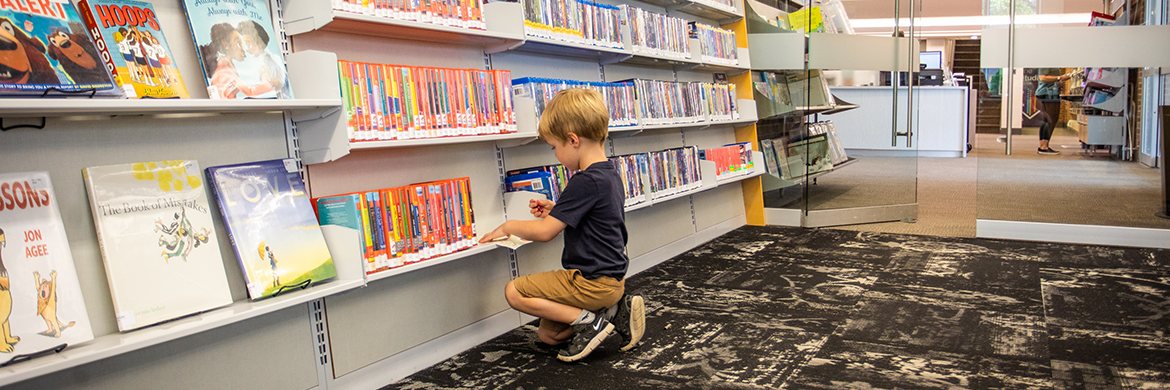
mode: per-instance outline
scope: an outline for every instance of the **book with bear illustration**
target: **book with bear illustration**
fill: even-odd
[[[274,29],[268,3],[264,0],[213,1],[204,0],[184,0],[182,1],[206,81],[209,98],[218,99],[293,98],[277,33]]]
[[[217,200],[244,275],[249,297],[259,299],[279,293],[282,288],[289,288],[307,283],[317,283],[338,275],[303,182],[295,159],[279,159],[266,161],[211,167],[207,168],[207,176]]]
[[[94,339],[93,334],[55,194],[47,172],[0,174],[0,362],[19,356],[59,348],[63,343],[71,346]]]
[[[101,166],[84,168],[82,173],[89,199],[119,329],[123,331],[134,329],[231,304],[232,299],[201,171],[196,160],[171,160]]]
[[[77,93],[87,97],[91,94],[112,97],[122,97],[122,92],[116,88],[72,2],[68,0],[8,0],[0,2],[0,96],[23,97]]]
[[[158,16],[151,3],[131,0],[78,0],[78,9],[103,59],[103,64],[113,74],[113,78],[128,98],[185,98],[189,97],[183,78],[173,59],[172,53],[163,34]]]

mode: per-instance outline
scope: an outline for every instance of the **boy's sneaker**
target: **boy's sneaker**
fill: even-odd
[[[623,344],[620,351],[626,351],[636,347],[645,332],[645,305],[643,297],[635,295],[624,295],[618,304],[618,309],[613,320],[617,331],[622,338]]]
[[[603,315],[597,314],[595,320],[590,323],[573,325],[575,335],[566,349],[562,350],[558,353],[558,359],[567,362],[573,362],[581,359],[587,356],[603,341],[612,334],[614,327],[612,323],[605,319]]]
[[[1038,148],[1038,154],[1047,155],[1056,155],[1060,154],[1060,152],[1052,149],[1051,148],[1041,149],[1043,148]]]

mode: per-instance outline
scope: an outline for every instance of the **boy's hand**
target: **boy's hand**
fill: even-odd
[[[496,239],[506,237],[509,235],[503,231],[504,224],[502,224],[492,231],[480,237],[478,242],[482,244],[484,243],[488,243]]]
[[[546,199],[531,199],[529,203],[530,211],[532,215],[538,218],[542,218],[546,217],[553,207],[556,204],[550,200]]]

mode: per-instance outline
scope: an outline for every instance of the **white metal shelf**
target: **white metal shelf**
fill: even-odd
[[[483,17],[487,25],[487,30],[456,27],[421,22],[402,20],[337,10],[333,9],[330,0],[286,0],[282,2],[285,31],[290,35],[297,35],[319,30],[417,41],[478,46],[490,51],[498,51],[517,45],[525,39],[522,24],[520,6],[516,3],[492,3],[484,4]]]
[[[523,139],[536,139],[539,134],[530,132],[519,132],[515,133],[510,133],[470,136],[457,136],[433,138],[427,138],[404,140],[372,141],[360,141],[350,143],[350,150],[367,149],[376,149],[406,147],[411,147],[465,143],[486,142],[490,142]]]
[[[398,267],[377,272],[367,275],[367,282],[371,282],[407,273],[441,264],[466,258],[500,248],[498,244],[478,244],[463,250],[408,264]]]
[[[721,24],[727,24],[744,18],[744,13],[741,7],[732,7],[710,1],[700,0],[639,0],[646,3],[662,6],[671,11],[679,12],[714,20]]]
[[[148,115],[179,114],[217,114],[291,111],[295,116],[323,116],[329,112],[340,109],[342,103],[340,99],[259,99],[233,100],[193,99],[93,99],[59,98],[27,99],[0,99],[0,117],[48,117],[83,116]]]
[[[527,35],[522,43],[511,48],[511,50],[543,54],[595,59],[602,63],[617,63],[634,55],[628,48],[617,48],[577,43]]]
[[[221,308],[179,319],[124,333],[116,333],[98,337],[91,341],[75,346],[70,346],[60,353],[37,358],[0,369],[0,387],[144,348],[153,346],[198,333],[239,322],[363,286],[366,282],[361,279],[337,279],[303,289],[289,292],[267,299],[257,301],[243,300]]]

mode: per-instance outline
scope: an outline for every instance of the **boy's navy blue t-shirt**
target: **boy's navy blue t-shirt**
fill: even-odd
[[[602,276],[608,276],[622,281],[627,271],[629,261],[624,250],[629,238],[624,222],[624,192],[621,177],[611,161],[595,162],[572,176],[549,215],[566,224],[562,265],[566,269],[578,269],[585,278],[592,280]]]

